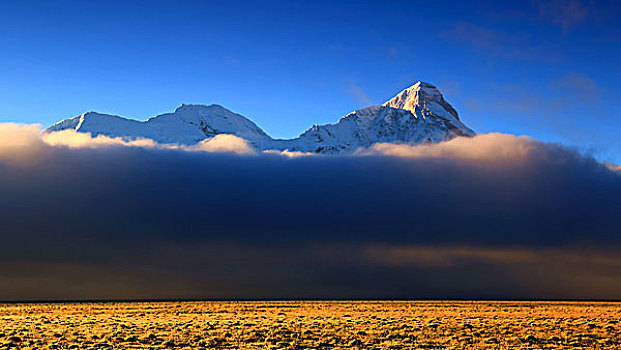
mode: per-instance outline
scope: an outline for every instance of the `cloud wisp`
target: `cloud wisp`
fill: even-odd
[[[504,31],[480,26],[472,23],[464,22],[459,22],[439,34],[439,38],[447,41],[457,43],[469,47],[473,50],[487,57],[491,55],[495,57],[509,60],[526,61],[558,61],[560,57],[558,52],[553,52],[549,48],[534,43],[534,41],[530,36],[522,34],[521,35],[511,34]]]
[[[554,23],[561,26],[564,31],[568,31],[584,22],[588,15],[588,8],[579,0],[546,0],[539,3],[539,13],[541,17]]]

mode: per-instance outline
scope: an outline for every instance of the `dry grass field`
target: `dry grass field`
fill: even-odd
[[[0,348],[29,349],[158,349],[166,348],[183,349],[354,349],[621,349],[621,303],[561,302],[482,302],[422,301],[418,302],[362,301],[276,301],[270,302],[177,302],[0,304]]]

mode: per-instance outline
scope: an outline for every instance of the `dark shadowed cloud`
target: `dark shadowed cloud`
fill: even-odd
[[[163,298],[367,297],[430,298],[619,298],[621,254],[621,173],[590,158],[561,146],[509,135],[493,134],[423,146],[379,144],[354,156],[311,156],[290,158],[277,154],[237,154],[161,148],[152,145],[137,147],[99,140],[96,147],[53,146],[30,128],[14,126],[4,136],[0,151],[0,299]]]

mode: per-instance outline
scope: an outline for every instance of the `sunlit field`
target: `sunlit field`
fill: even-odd
[[[162,302],[104,303],[4,304],[0,306],[0,340],[2,348],[41,349],[141,349],[167,348],[206,349],[212,348],[233,349],[315,349],[359,348],[364,349],[618,349],[621,344],[620,335],[621,303],[561,302],[461,302],[443,301],[405,302],[375,301],[371,302],[327,301],[268,302]]]

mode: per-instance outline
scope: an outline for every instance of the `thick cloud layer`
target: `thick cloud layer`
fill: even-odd
[[[127,141],[74,133],[41,135],[37,126],[0,125],[0,299],[165,298],[393,297],[406,298],[621,298],[621,173],[576,151],[522,137],[494,134],[454,140],[438,145],[412,146],[380,144],[351,156],[324,156],[302,157],[294,153],[255,153],[243,140],[230,136],[210,139],[195,147],[159,145],[149,140]]]

